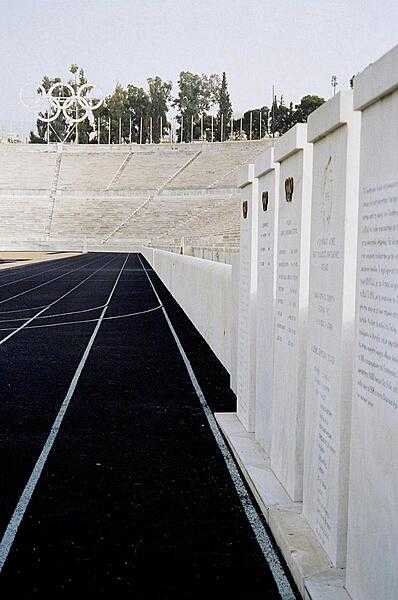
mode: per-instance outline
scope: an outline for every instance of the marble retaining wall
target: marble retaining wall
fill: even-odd
[[[308,117],[308,125],[298,124],[275,142],[275,149],[262,153],[240,179],[242,211],[239,271],[235,261],[233,280],[239,283],[239,292],[234,302],[236,344],[236,379],[230,380],[237,395],[237,412],[215,415],[266,518],[303,597],[307,600],[394,600],[398,599],[398,365],[398,46],[354,78],[354,89],[337,94]]]
[[[231,281],[232,271],[231,265],[149,248],[142,248],[141,251],[154,270],[201,334],[225,368],[231,374],[232,291]]]

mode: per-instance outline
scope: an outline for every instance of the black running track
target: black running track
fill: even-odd
[[[280,598],[277,586],[252,530],[176,344],[144,268],[137,255],[101,253],[23,266],[0,272],[0,512],[1,559],[4,563],[0,576],[0,597],[6,599],[99,597],[147,600],[225,598]],[[234,410],[234,397],[228,390],[228,375],[153,272],[148,271],[193,367],[212,411]],[[73,391],[58,430],[52,427],[72,385]],[[52,444],[37,476],[37,461],[52,438]]]

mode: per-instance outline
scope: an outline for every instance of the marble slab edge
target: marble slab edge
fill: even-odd
[[[308,600],[351,600],[344,586],[345,570],[333,568],[326,554],[318,542],[314,534],[302,515],[302,503],[292,501],[271,469],[269,458],[254,437],[254,434],[246,431],[235,413],[216,413],[215,418],[266,521],[303,599]]]

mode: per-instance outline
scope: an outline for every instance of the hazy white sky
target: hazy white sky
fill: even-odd
[[[196,72],[227,72],[232,101],[235,111],[271,103],[272,85],[289,100],[295,101],[308,92],[329,97],[331,75],[336,74],[341,88],[347,87],[349,78],[398,43],[398,0],[300,0],[178,0],[0,0],[0,125],[11,123],[28,125],[33,120],[19,101],[19,88],[27,83],[34,88],[44,74],[67,77],[67,66],[74,61],[85,69],[89,78],[108,93],[118,81],[144,84],[147,77],[157,75],[175,82],[181,69]]]

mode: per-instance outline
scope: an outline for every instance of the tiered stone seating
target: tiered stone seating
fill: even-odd
[[[185,245],[212,249],[237,249],[239,241],[239,203],[234,189],[239,166],[252,160],[268,142],[229,142],[224,144],[202,143],[161,146],[81,146],[5,146],[0,149],[0,238],[23,244],[29,241],[30,250],[40,243],[67,248],[69,244],[86,244],[108,248],[144,242],[178,251],[183,237]]]
[[[145,201],[147,196],[133,195],[129,197],[108,196],[104,195],[100,197],[93,195],[84,196],[80,195],[64,195],[56,200],[51,229],[52,238],[73,239],[84,239],[96,243],[102,240],[137,208]]]
[[[167,187],[172,189],[191,188],[189,189],[214,187],[235,187],[237,170],[240,165],[251,160],[264,146],[264,142],[260,147],[257,143],[245,144],[238,144],[232,142],[222,145],[218,143],[214,150],[209,144],[209,149],[205,149],[196,160],[191,163],[188,168],[181,172]]]
[[[47,151],[25,151],[19,147],[5,145],[0,147],[0,190],[48,190],[51,186],[56,159],[56,153]]]
[[[101,154],[97,152],[92,154],[88,153],[81,155],[78,152],[74,153],[63,153],[61,163],[58,186],[58,190],[62,190],[69,191],[74,190],[78,191],[91,190],[102,190],[106,189],[122,165],[128,154],[127,150],[126,153],[120,154],[107,153]]]
[[[161,152],[140,152],[134,153],[117,180],[111,187],[111,189],[120,190],[142,189],[147,190],[156,190],[169,180],[191,158],[196,154],[192,151],[165,151]]]
[[[24,241],[38,241],[44,239],[47,235],[50,211],[50,197],[46,194],[25,195],[21,194],[16,195],[0,193],[0,244],[4,247],[5,240],[15,241],[19,240]]]
[[[235,230],[239,210],[235,202],[231,202],[230,194],[226,194],[222,199],[207,191],[197,196],[172,194],[154,196],[143,209],[138,212],[123,228],[113,234],[112,240],[116,241],[120,239],[131,239],[136,236],[159,240],[179,240],[183,237],[216,235],[222,236],[225,227],[231,227],[231,222],[235,222]]]

